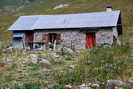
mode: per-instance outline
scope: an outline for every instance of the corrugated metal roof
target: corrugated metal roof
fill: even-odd
[[[32,27],[33,25],[34,27],[35,23],[39,18],[39,16],[20,16],[17,20],[8,30],[33,30]]]
[[[72,14],[55,15],[47,15],[31,16],[22,16],[16,21],[17,22],[13,24],[9,30],[26,30],[43,29],[47,29],[64,28],[76,28],[89,27],[87,28],[96,27],[108,27],[117,26],[117,23],[120,15],[120,11],[113,11],[111,12],[102,12],[88,13]]]

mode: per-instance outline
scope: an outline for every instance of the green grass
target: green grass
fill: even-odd
[[[39,54],[41,57],[48,58],[48,53],[50,52],[36,52],[30,51],[26,52],[22,50],[13,50],[13,52],[9,53],[3,53],[2,48],[3,48],[11,42],[11,32],[7,31],[8,27],[21,15],[52,14],[76,13],[88,12],[105,11],[105,7],[107,4],[111,4],[113,6],[114,10],[121,10],[122,12],[123,32],[124,30],[123,35],[119,38],[123,43],[127,43],[130,41],[129,40],[133,39],[133,25],[132,27],[133,21],[133,1],[131,0],[98,0],[97,1],[93,0],[36,0],[33,2],[29,4],[23,4],[23,3],[18,0],[1,0],[0,3],[0,9],[2,9],[0,16],[0,60],[1,60],[6,57],[12,58],[15,59],[15,62],[9,65],[5,64],[1,61],[0,62],[0,76],[1,74],[0,82],[0,86],[5,88],[8,87],[14,88],[16,85],[16,89],[24,89],[20,87],[25,87],[25,85],[31,86],[30,85],[34,84],[38,87],[44,87],[47,85],[47,81],[51,82],[55,82],[55,81],[60,84],[56,86],[55,85],[55,89],[59,89],[59,88],[63,89],[62,86],[68,83],[74,84],[78,84],[87,81],[97,80],[105,82],[106,80],[111,79],[119,79],[126,80],[130,77],[131,77],[133,70],[132,66],[133,66],[132,62],[129,58],[130,53],[129,48],[130,50],[129,46],[114,46],[110,48],[101,48],[95,49],[90,52],[84,52],[80,57],[67,54],[63,54],[62,58],[66,58],[66,61],[73,61],[73,59],[77,59],[80,61],[79,62],[74,70],[69,70],[66,68],[64,68],[65,63],[61,64],[55,65],[48,71],[42,70],[37,66],[39,65],[34,65],[30,64],[25,67],[21,66],[22,62],[22,60],[27,58],[28,55],[32,53]],[[53,7],[63,3],[70,3],[70,6],[66,8],[62,8],[57,10],[52,10]],[[13,6],[12,10],[13,9],[16,9],[21,6],[22,6],[24,5],[24,7],[14,12],[4,10],[3,7],[8,6]],[[46,79],[41,77],[44,76],[42,75],[47,76]],[[57,70],[56,67],[60,67]],[[108,89],[106,88],[100,88],[103,89]],[[64,72],[59,72],[61,70]],[[36,75],[37,77],[33,76]]]
[[[131,51],[129,46],[123,45],[121,46],[104,47],[98,48],[93,49],[95,50],[89,51],[83,51],[79,56],[73,55],[68,54],[70,53],[64,53],[63,56],[61,52],[40,51],[26,51],[18,49],[13,50],[12,52],[7,54],[6,52],[1,51],[0,60],[0,76],[1,74],[0,83],[0,88],[11,88],[15,89],[14,87],[18,87],[16,89],[22,89],[19,87],[25,87],[25,83],[26,85],[28,82],[28,86],[32,86],[32,84],[33,84],[37,85],[33,87],[42,87],[37,89],[41,89],[45,87],[49,84],[56,84],[53,89],[64,89],[63,86],[67,84],[75,85],[79,85],[83,83],[94,81],[106,82],[107,80],[116,79],[120,80],[127,81],[129,77],[131,77],[133,73],[133,61],[131,58],[130,60],[130,55]],[[52,64],[48,69],[43,68],[37,64],[34,64],[29,61],[25,64],[23,64],[23,61],[28,59],[29,54],[34,54],[38,55],[42,58],[48,59]],[[50,61],[54,59],[50,57],[49,58],[49,53],[52,54],[52,53],[56,53],[61,56],[63,62],[62,64],[54,63]],[[6,58],[10,58],[14,60],[12,61],[14,62],[7,64],[2,61]],[[68,68],[68,64],[76,65],[74,69]],[[101,89],[109,89],[105,87],[107,86],[101,86]],[[68,56],[70,59],[65,60]],[[24,89],[26,88],[21,88]],[[33,89],[35,88],[30,88]]]
[[[67,70],[63,72],[58,72],[55,76],[55,80],[56,78],[59,82],[59,84],[64,85],[69,84],[76,85],[90,81],[97,81],[104,82],[104,83],[108,80],[113,80],[111,79],[117,80],[115,79],[126,81],[127,78],[128,80],[128,77],[131,77],[133,71],[132,68],[132,63],[133,61],[128,57],[130,54],[130,47],[128,46],[114,46],[110,48],[97,48],[91,51],[86,52],[78,59],[80,59],[79,64],[75,69],[71,71],[72,70]],[[105,85],[97,89],[108,89]]]

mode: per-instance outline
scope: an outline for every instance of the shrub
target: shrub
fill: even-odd
[[[24,84],[20,86],[16,85],[14,89],[41,89],[41,85],[37,83],[24,83]]]
[[[55,75],[55,79],[59,81],[59,83],[64,85],[65,84],[71,83],[72,84],[77,83],[81,83],[87,81],[97,81],[106,82],[107,80],[114,79],[123,79],[124,77],[124,72],[127,72],[128,68],[128,66],[132,65],[132,63],[130,59],[128,59],[128,55],[130,54],[130,50],[129,52],[130,47],[128,46],[114,46],[110,48],[108,47],[104,47],[93,49],[92,51],[88,51],[83,54],[80,60],[79,65],[78,67],[71,71],[67,70],[63,72],[60,73],[60,72]]]

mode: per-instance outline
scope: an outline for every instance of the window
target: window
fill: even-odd
[[[49,43],[54,44],[55,40],[56,42],[56,44],[60,44],[61,40],[61,34],[53,33],[46,33],[43,35],[43,39],[44,43]]]

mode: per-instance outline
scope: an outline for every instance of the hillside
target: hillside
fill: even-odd
[[[0,40],[4,41],[5,42],[9,41],[10,37],[10,33],[7,30],[7,29],[19,16],[24,15],[32,15],[49,14],[55,14],[72,13],[90,12],[103,11],[104,11],[106,6],[109,4],[113,6],[114,10],[120,10],[122,11],[123,27],[124,33],[122,37],[120,37],[121,40],[127,43],[133,34],[133,25],[132,27],[133,21],[133,1],[131,0],[111,0],[96,0],[98,1],[90,0],[2,0],[0,3],[0,12],[1,10],[0,19],[0,32],[1,30],[0,36]],[[56,6],[61,4],[69,4],[69,6],[64,8],[60,8],[55,10],[52,9]],[[26,3],[26,1],[31,1],[28,3]]]
[[[105,11],[105,8],[108,4],[113,6],[113,10],[122,10],[123,34],[119,39],[124,43],[127,43],[133,39],[133,0],[0,0],[0,77],[0,89],[133,89],[133,46],[125,44],[120,46],[116,45],[110,46],[102,46],[89,51],[83,50],[73,50],[69,48],[62,49],[61,51],[38,51],[18,49],[4,48],[6,46],[11,42],[11,32],[7,31],[8,27],[21,15],[38,15],[53,14],[76,13],[90,12]]]

